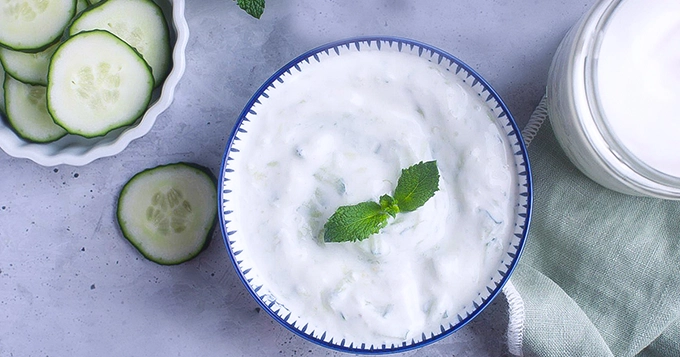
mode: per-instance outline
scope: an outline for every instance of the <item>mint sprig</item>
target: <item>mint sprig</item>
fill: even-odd
[[[422,206],[438,191],[439,173],[436,161],[419,162],[409,168],[403,169],[392,197],[386,194],[380,197],[379,203],[368,201],[353,205],[339,207],[324,225],[324,242],[332,242],[361,241],[378,232],[387,225],[389,216],[394,218],[399,212],[411,212]]]
[[[264,11],[265,5],[265,0],[236,0],[238,6],[252,16],[258,19],[260,18]]]

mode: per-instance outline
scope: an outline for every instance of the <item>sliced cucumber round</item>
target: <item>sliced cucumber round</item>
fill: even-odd
[[[38,1],[20,0],[0,1],[0,45],[15,50],[35,52],[40,51],[54,43],[60,38],[65,28],[75,15],[76,9],[76,0],[44,0]]]
[[[47,110],[46,99],[46,88],[43,86],[36,86],[24,83],[15,79],[9,75],[6,74],[4,84],[6,111],[8,119],[10,125],[18,135],[27,140],[41,143],[54,141],[62,137],[67,134],[63,128],[55,124]]]
[[[79,33],[62,43],[53,55],[51,60],[48,74],[47,95],[48,110],[56,123],[64,128],[70,133],[88,137],[102,136],[114,129],[130,124],[143,115],[151,99],[154,81],[149,67],[139,54],[125,42],[107,31],[94,30]]]
[[[25,83],[45,86],[47,83],[47,76],[50,59],[57,48],[58,44],[54,44],[43,51],[32,53],[11,50],[6,48],[0,48],[0,59],[6,71],[14,78]]]
[[[217,203],[216,180],[207,168],[187,163],[177,163],[157,167],[140,172],[127,182],[120,193],[117,210],[117,219],[124,236],[148,259],[163,265],[179,264],[189,260],[197,255],[207,246],[214,227],[217,215]]]
[[[138,51],[151,67],[155,82],[155,86],[159,86],[167,76],[171,68],[171,49],[168,25],[161,9],[157,4],[150,0],[109,0],[87,9],[77,17],[69,27],[69,34],[73,35],[83,31],[98,29],[108,31],[116,35]]]
[[[0,64],[0,114],[4,114],[5,112],[5,104],[4,87],[5,76],[6,77],[5,71],[1,63]]]
[[[77,0],[76,12],[77,14],[81,12],[87,8],[91,4],[86,0]]]

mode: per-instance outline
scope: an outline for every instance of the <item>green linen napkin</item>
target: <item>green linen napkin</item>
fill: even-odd
[[[523,352],[528,355],[552,356],[680,356],[680,202],[623,195],[600,186],[585,176],[569,161],[556,141],[550,124],[545,122],[528,147],[534,183],[534,204],[529,236],[521,259],[510,281],[521,296],[524,306]]]

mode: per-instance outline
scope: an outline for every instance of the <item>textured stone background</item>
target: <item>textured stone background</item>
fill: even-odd
[[[191,33],[187,51],[187,68],[171,108],[161,115],[151,132],[114,157],[100,159],[84,167],[60,166],[44,168],[26,159],[15,159],[0,151],[0,356],[304,356],[339,355],[296,337],[259,310],[238,279],[227,256],[219,230],[214,235],[213,244],[195,260],[179,266],[163,267],[145,260],[124,240],[115,223],[115,202],[120,188],[134,173],[156,165],[183,160],[203,164],[218,174],[226,141],[237,116],[254,91],[280,66],[307,50],[330,41],[361,35],[390,35],[408,37],[439,47],[471,65],[496,89],[522,127],[542,96],[552,55],[566,30],[593,4],[595,0],[480,0],[474,1],[452,0],[373,0],[351,1],[329,0],[269,0],[262,20],[255,20],[239,9],[233,0],[187,0],[186,13]],[[501,296],[470,324],[448,338],[420,350],[401,354],[407,356],[504,356],[506,305]]]

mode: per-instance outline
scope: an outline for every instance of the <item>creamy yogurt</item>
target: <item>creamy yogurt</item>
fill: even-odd
[[[497,272],[514,227],[518,185],[510,145],[495,120],[494,114],[477,94],[452,73],[413,54],[365,49],[336,56],[333,52],[319,62],[312,60],[295,69],[252,109],[256,114],[240,128],[248,132],[239,136],[232,180],[234,207],[230,227],[239,233],[239,260],[248,261],[257,282],[266,290],[265,303],[276,301],[311,331],[324,331],[338,342],[395,345],[438,332],[459,313],[472,310],[472,302]],[[375,199],[393,192],[402,168],[435,159],[440,171],[440,191],[416,212],[398,214],[380,233],[357,243],[323,243],[323,224],[338,207]]]
[[[680,117],[676,106],[680,103],[680,0],[624,0],[619,3],[603,28],[596,69],[597,94],[609,128],[623,146],[633,155],[652,168],[669,175],[680,177],[680,157],[677,153],[680,131]]]

